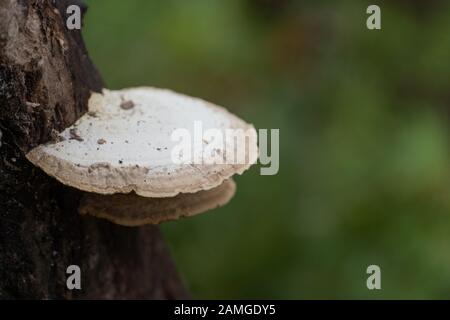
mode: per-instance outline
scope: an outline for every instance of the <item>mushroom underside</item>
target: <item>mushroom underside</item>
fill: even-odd
[[[84,193],[79,206],[79,213],[83,215],[88,214],[96,217],[103,218],[120,225],[129,226],[136,226],[148,224],[158,224],[162,222],[174,220],[184,217],[193,216],[206,211],[212,209],[225,205],[234,195],[236,189],[236,185],[232,179],[228,179],[216,188],[201,191],[194,193],[183,193],[173,197],[163,198],[148,198],[139,196],[134,193],[106,195],[90,193]]]

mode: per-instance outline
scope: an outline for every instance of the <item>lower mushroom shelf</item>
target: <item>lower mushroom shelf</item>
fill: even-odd
[[[167,221],[176,220],[182,217],[188,217],[225,205],[234,195],[236,188],[234,180],[230,179],[225,181],[219,186],[209,190],[205,190],[194,193],[189,193],[179,194],[175,197],[161,198],[148,198],[139,196],[134,193],[126,194],[100,195],[102,194],[86,193],[84,194],[80,203],[79,210],[79,214],[89,214],[97,217],[106,219],[117,224],[128,226],[137,226],[147,224],[157,224]]]

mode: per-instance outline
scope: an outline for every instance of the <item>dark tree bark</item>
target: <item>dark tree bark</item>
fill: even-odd
[[[147,299],[186,298],[186,293],[157,227],[126,228],[99,219],[78,215],[77,210],[80,192],[62,185],[29,163],[23,155],[33,147],[51,140],[57,132],[72,124],[86,111],[88,98],[91,91],[99,91],[103,86],[101,78],[88,57],[80,31],[66,29],[66,8],[71,4],[76,4],[85,10],[81,2],[70,0],[0,0],[0,274],[0,298],[64,299],[79,298],[143,298]],[[82,290],[69,291],[66,286],[66,268],[73,263],[81,267]]]

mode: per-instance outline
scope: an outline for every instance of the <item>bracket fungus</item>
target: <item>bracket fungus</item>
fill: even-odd
[[[88,103],[88,111],[75,124],[61,132],[56,140],[36,147],[27,154],[27,158],[35,165],[64,184],[85,191],[78,210],[82,214],[90,214],[122,225],[133,226],[150,223],[154,224],[200,213],[227,203],[234,195],[235,185],[231,178],[235,174],[241,174],[257,161],[258,154],[256,129],[252,126],[220,107],[199,99],[176,93],[169,90],[146,87],[118,90],[105,90],[101,93],[92,93]]]

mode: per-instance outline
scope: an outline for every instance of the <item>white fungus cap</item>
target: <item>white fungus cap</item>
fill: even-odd
[[[173,92],[169,90],[144,87],[113,91],[104,89],[102,94],[93,93],[89,100],[88,111],[72,126],[61,132],[58,141],[36,147],[27,154],[27,158],[34,164],[63,183],[84,191],[105,194],[134,192],[142,197],[173,197],[180,193],[192,193],[217,187],[234,174],[240,174],[256,162],[258,155],[255,128],[222,108],[202,100]],[[197,131],[196,124],[201,123],[202,130],[217,129],[222,133],[230,129],[243,131],[237,135],[245,134],[246,144],[242,147],[227,139],[223,146],[215,145],[214,151],[221,155],[224,164],[189,162],[175,163],[172,151],[180,141],[173,141],[173,131],[179,129],[186,129],[194,138]],[[202,139],[200,144],[193,142],[193,154],[198,154],[198,148],[204,147],[215,140]],[[246,161],[242,163],[237,163],[232,159],[242,159],[242,155]]]

